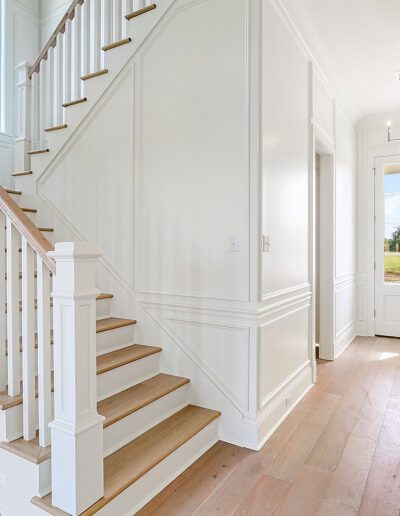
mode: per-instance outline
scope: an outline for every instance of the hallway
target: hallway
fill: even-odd
[[[179,477],[141,511],[140,515],[171,515],[178,516],[223,514],[235,516],[280,514],[286,516],[293,515],[346,516],[356,514],[364,516],[399,516],[400,495],[400,339],[358,337],[336,362],[319,362],[318,367],[318,382],[283,423],[259,453],[253,452],[220,442]]]

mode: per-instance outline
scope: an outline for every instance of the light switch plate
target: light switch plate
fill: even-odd
[[[269,236],[263,235],[263,252],[270,252],[270,240]]]
[[[229,241],[229,251],[232,252],[238,252],[239,250],[239,236],[237,235],[231,235]]]

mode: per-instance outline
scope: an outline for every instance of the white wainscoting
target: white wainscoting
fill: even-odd
[[[352,341],[357,334],[356,315],[356,279],[355,274],[350,274],[335,281],[334,294],[335,299],[334,304],[335,317],[334,318],[335,335],[334,339],[335,359],[339,357]]]
[[[256,441],[259,449],[266,440],[312,385],[312,353],[310,324],[311,320],[311,295],[310,284],[301,284],[286,291],[277,292],[275,296],[271,295],[259,310],[258,326],[259,330],[259,350],[258,373],[259,377],[258,394],[258,413],[256,421],[246,420],[247,430],[245,438],[252,442]]]
[[[249,66],[248,1],[194,0],[177,3],[144,45],[139,57],[136,87],[136,105],[140,107],[136,119],[136,170],[138,175],[137,250],[136,286],[141,294],[213,299],[245,302],[249,300],[249,113]],[[239,243],[239,252],[229,252],[229,242],[234,235]],[[229,9],[229,23],[226,23],[226,9]]]
[[[110,271],[125,286],[133,291],[134,227],[134,173],[133,169],[134,67],[130,64],[121,75],[99,104],[73,136],[50,167],[39,180],[39,195],[66,226],[80,239],[95,242],[103,253],[102,261]]]

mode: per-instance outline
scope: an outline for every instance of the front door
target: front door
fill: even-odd
[[[400,155],[388,157],[377,158],[375,162],[375,334],[387,336],[400,337]]]

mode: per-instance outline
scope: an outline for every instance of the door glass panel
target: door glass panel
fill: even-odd
[[[384,271],[384,281],[392,283],[400,283],[400,165],[391,165],[385,167],[384,180]]]

